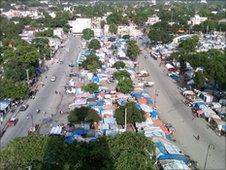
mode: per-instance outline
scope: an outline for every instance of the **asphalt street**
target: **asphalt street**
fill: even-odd
[[[42,81],[44,82],[44,86],[37,92],[35,99],[30,99],[26,102],[29,106],[27,110],[23,112],[19,112],[16,117],[20,119],[16,125],[16,126],[8,128],[2,137],[1,142],[1,146],[3,147],[13,139],[19,137],[26,136],[29,129],[32,125],[32,116],[33,118],[33,124],[41,124],[44,119],[59,113],[58,107],[60,104],[63,96],[65,92],[64,87],[67,81],[67,77],[70,71],[69,64],[74,63],[79,53],[81,47],[79,38],[78,38],[71,35],[66,39],[64,48],[60,48],[54,57],[55,62],[49,65],[49,69],[42,77]],[[56,82],[51,82],[50,80],[52,76],[56,76]],[[56,60],[63,60],[62,64],[56,62]],[[60,94],[55,94],[55,90],[62,93]],[[36,111],[38,109],[40,109],[40,113],[38,115]],[[29,117],[27,120],[27,115]],[[43,113],[46,112],[46,114]]]
[[[157,98],[157,107],[160,112],[161,119],[170,123],[175,127],[176,131],[175,136],[177,140],[177,145],[187,154],[194,160],[198,161],[200,170],[204,168],[204,166],[208,145],[210,144],[214,145],[215,149],[210,148],[208,157],[207,162],[206,169],[225,169],[225,137],[221,137],[217,136],[215,132],[208,127],[207,123],[204,119],[200,118],[193,119],[191,108],[186,106],[182,101],[184,99],[179,90],[177,85],[171,78],[167,76],[166,69],[165,71],[162,65],[161,69],[158,62],[150,57],[148,50],[143,50],[141,55],[139,57],[139,69],[146,69],[149,73],[151,78],[150,79],[156,83],[149,91],[153,97],[155,89],[159,90],[159,94]],[[195,137],[199,134],[200,138],[198,141]],[[145,60],[144,56],[148,56]]]

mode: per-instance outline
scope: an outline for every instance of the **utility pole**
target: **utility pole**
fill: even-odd
[[[126,132],[127,129],[127,108],[125,108],[125,123],[124,128]]]
[[[209,148],[210,150],[211,146],[214,151],[215,147],[213,144],[209,144],[207,148],[207,151],[204,165],[204,170],[206,169],[208,157],[209,153]]]
[[[29,69],[26,69],[27,81],[28,86],[29,84]]]
[[[207,35],[209,30],[209,25],[207,25],[206,32]]]

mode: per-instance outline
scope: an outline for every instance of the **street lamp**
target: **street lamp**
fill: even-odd
[[[206,169],[207,162],[209,153],[209,148],[210,150],[211,146],[214,151],[215,147],[213,144],[209,144],[207,148],[207,151],[204,165],[204,170]]]

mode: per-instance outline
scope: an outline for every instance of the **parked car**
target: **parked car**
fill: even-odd
[[[9,127],[12,127],[16,125],[19,119],[14,117],[12,117],[7,123],[8,128]]]
[[[56,76],[52,76],[51,78],[51,82],[55,82],[56,80]]]
[[[23,105],[22,105],[19,110],[19,111],[23,111],[28,110],[26,109],[30,106],[27,104]]]

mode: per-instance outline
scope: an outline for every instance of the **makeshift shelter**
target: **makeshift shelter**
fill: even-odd
[[[164,170],[188,170],[190,169],[187,164],[186,165],[183,161],[173,160],[174,161],[169,161],[163,162],[165,163],[160,162],[162,167],[163,167]]]

